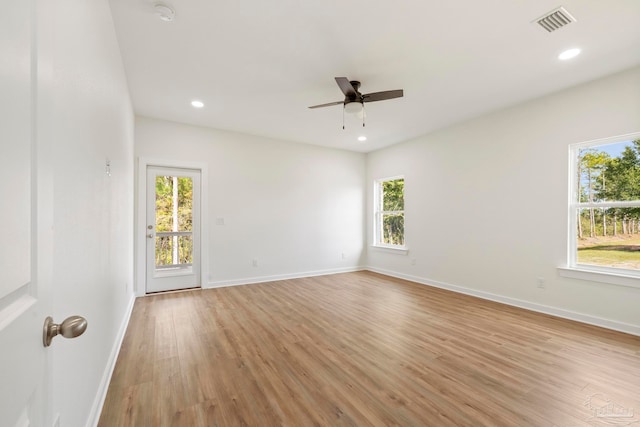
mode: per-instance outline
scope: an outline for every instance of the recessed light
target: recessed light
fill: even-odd
[[[201,101],[197,100],[193,100],[191,103],[191,105],[195,108],[202,108],[204,107],[204,103]]]
[[[559,54],[558,59],[562,60],[566,60],[571,59],[575,57],[580,54],[581,50],[581,49],[577,48],[574,48],[566,50]]]
[[[358,141],[363,142],[367,140],[367,137],[365,136],[360,136],[356,139],[358,139]]]

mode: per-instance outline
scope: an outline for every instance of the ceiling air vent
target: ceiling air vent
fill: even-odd
[[[564,7],[560,7],[546,14],[534,21],[538,24],[548,32],[552,32],[561,28],[573,22],[576,22],[576,20]]]

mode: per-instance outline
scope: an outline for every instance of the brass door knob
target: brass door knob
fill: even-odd
[[[74,338],[82,335],[85,331],[88,324],[86,318],[79,316],[72,316],[67,318],[60,324],[54,324],[52,317],[48,316],[45,320],[43,328],[43,343],[45,347],[49,347],[54,336],[61,335],[66,338]]]

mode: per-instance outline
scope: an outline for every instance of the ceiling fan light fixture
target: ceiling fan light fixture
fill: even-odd
[[[359,101],[354,101],[347,103],[344,105],[344,109],[346,113],[352,114],[356,114],[360,113],[363,109],[363,103]]]

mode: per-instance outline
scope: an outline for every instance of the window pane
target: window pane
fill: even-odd
[[[179,226],[178,231],[192,231],[192,214],[193,192],[193,182],[192,178],[186,177],[178,177],[178,224]]]
[[[161,232],[173,231],[173,218],[172,214],[173,210],[173,184],[172,177],[168,176],[156,176],[156,231]]]
[[[629,269],[640,269],[640,208],[587,208],[580,209],[576,233],[577,263],[599,266]]]
[[[394,214],[382,214],[382,243],[392,245],[404,245],[404,213]]]
[[[155,226],[156,232],[156,249],[155,254],[156,268],[160,270],[167,270],[179,268],[187,268],[193,263],[193,241],[191,235],[179,235],[192,231],[193,179],[188,177],[170,176],[156,176],[156,222]]]
[[[182,265],[187,266],[191,265],[193,261],[193,243],[192,236],[176,236],[156,235],[156,268],[161,268],[165,267]]]
[[[577,167],[578,188],[577,195],[578,202],[623,201],[640,200],[640,140],[635,140],[595,146],[578,150]]]
[[[382,200],[382,211],[399,211],[404,210],[404,179],[395,179],[397,180],[384,181],[382,184],[382,191],[383,195]]]
[[[181,231],[192,231],[193,179],[188,177],[156,176],[156,232]]]

